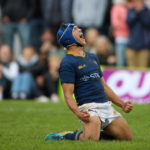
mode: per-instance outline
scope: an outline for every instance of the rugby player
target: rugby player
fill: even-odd
[[[50,133],[46,138],[46,140],[61,140],[65,139],[70,140],[81,140],[85,141],[89,140],[98,141],[102,135],[104,137],[111,137],[115,139],[122,140],[132,140],[133,138],[131,131],[128,124],[121,114],[114,109],[111,105],[113,103],[121,108],[125,113],[129,113],[132,109],[132,105],[131,101],[125,102],[118,97],[113,91],[105,82],[100,67],[100,63],[96,55],[84,51],[84,47],[86,43],[82,31],[79,27],[74,24],[63,24],[58,31],[57,36],[59,43],[67,49],[67,53],[61,63],[59,72],[66,103],[74,114],[80,119],[83,124],[83,131],[77,131],[73,133],[69,132],[65,133]],[[76,102],[73,97],[73,94],[75,94]],[[99,131],[104,130],[104,133]]]

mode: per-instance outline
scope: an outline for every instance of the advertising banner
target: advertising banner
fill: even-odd
[[[150,71],[139,71],[133,70],[119,69],[105,68],[104,66],[103,71],[103,76],[106,82],[115,92],[119,97],[125,101],[127,100],[131,100],[134,103],[150,103]]]

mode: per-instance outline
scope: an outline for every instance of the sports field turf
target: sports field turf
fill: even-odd
[[[81,129],[82,126],[78,120],[67,107],[65,103],[62,102],[57,104],[51,103],[40,103],[32,101],[2,101],[0,104],[0,150],[59,150],[118,150],[150,150],[150,105],[134,105],[134,110],[129,114],[122,113],[129,123],[133,132],[134,137],[134,141],[130,142],[124,141],[125,142],[115,141],[86,142],[80,141],[44,141],[44,137],[50,132],[70,130]],[[118,109],[120,112],[122,110]]]

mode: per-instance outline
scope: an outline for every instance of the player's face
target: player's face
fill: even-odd
[[[75,26],[73,30],[73,35],[76,40],[83,46],[87,43],[86,42],[81,29],[76,26]]]

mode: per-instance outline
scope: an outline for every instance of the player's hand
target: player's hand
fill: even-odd
[[[81,111],[79,115],[78,113],[78,118],[84,122],[86,123],[89,122],[90,116],[90,114],[86,111],[82,111],[82,113]]]
[[[125,113],[129,113],[132,109],[133,108],[132,103],[131,101],[126,101],[128,102],[125,102],[123,106],[122,107],[122,108]]]

